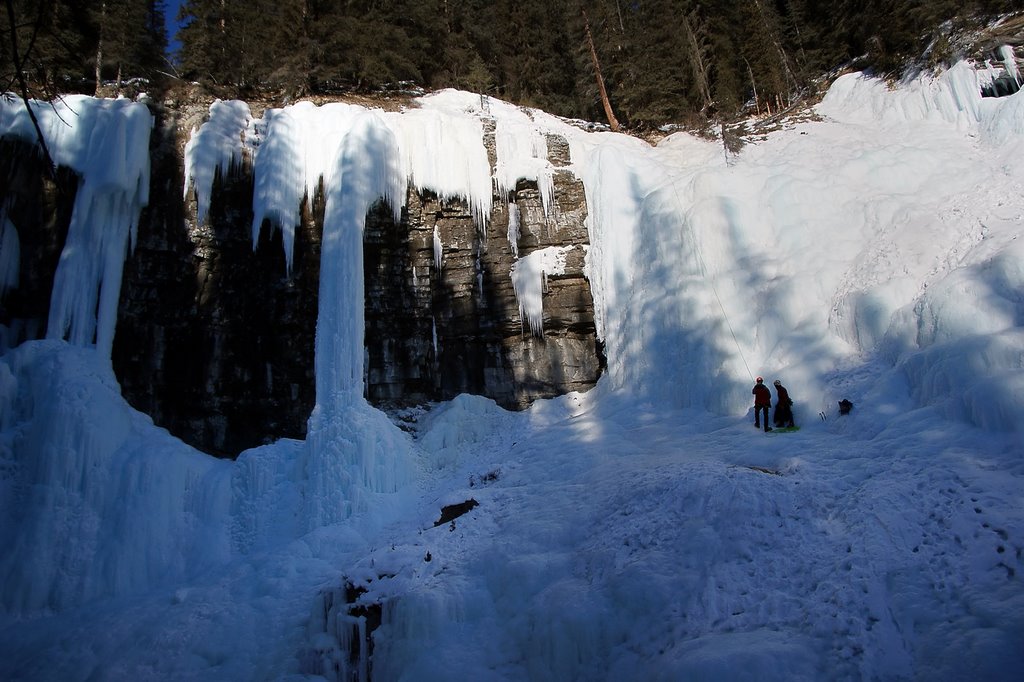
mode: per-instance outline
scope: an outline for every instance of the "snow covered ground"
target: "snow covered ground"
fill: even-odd
[[[415,115],[295,106],[254,122],[240,102],[223,106],[226,135],[214,118],[194,136],[188,171],[202,205],[204,178],[251,140],[260,139],[255,166],[295,183],[288,192],[257,194],[257,215],[288,216],[309,180],[324,175],[328,193],[324,280],[317,340],[317,403],[307,439],[253,448],[234,462],[217,461],[180,443],[123,403],[105,351],[110,314],[96,322],[99,346],[54,339],[23,344],[0,359],[0,678],[31,680],[215,680],[348,679],[365,664],[349,659],[350,634],[373,623],[343,613],[346,582],[367,614],[380,604],[381,624],[372,632],[374,680],[1013,680],[1024,670],[1024,239],[1024,98],[981,99],[980,87],[991,74],[962,64],[936,79],[920,79],[893,89],[855,74],[839,79],[816,110],[821,120],[795,123],[730,156],[718,144],[679,134],[653,147],[623,135],[582,132],[548,116],[453,91],[426,97]],[[361,400],[360,228],[365,207],[378,195],[394,200],[405,179],[469,201],[480,217],[490,209],[490,182],[480,183],[479,117],[495,117],[502,153],[496,187],[518,174],[546,183],[543,130],[568,137],[575,171],[586,183],[591,240],[588,266],[610,368],[596,389],[511,413],[466,395],[418,415],[405,432]],[[782,379],[795,399],[800,432],[766,434],[752,427],[752,375]],[[111,182],[122,218],[145,197],[126,182]],[[435,526],[443,507],[472,499],[480,504],[461,517]],[[314,126],[330,144],[308,152],[302,131]],[[849,416],[836,412],[842,397],[856,404]]]

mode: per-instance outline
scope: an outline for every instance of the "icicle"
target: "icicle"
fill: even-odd
[[[280,229],[287,273],[291,272],[293,258],[295,229],[298,225],[300,206],[306,190],[306,179],[302,159],[306,142],[303,138],[305,122],[291,115],[291,109],[267,111],[264,116],[266,124],[266,137],[257,150],[253,162],[254,187],[253,196],[253,220],[251,228],[253,250],[257,248],[262,225],[266,220]]]
[[[1007,45],[1003,45],[999,50],[1000,57],[1007,72],[1018,86],[1024,84],[1021,78],[1016,59],[1013,46]]]
[[[518,257],[519,253],[518,248],[518,241],[520,237],[520,211],[518,205],[513,202],[509,202],[508,207],[508,229],[507,236],[514,256]]]
[[[186,200],[190,189],[194,189],[197,202],[197,220],[201,223],[207,219],[214,180],[219,174],[222,178],[242,161],[244,132],[253,120],[247,103],[237,101],[226,101],[217,100],[210,106],[210,118],[198,130],[194,128],[185,149],[184,169],[185,173],[184,194]]]
[[[439,274],[440,272],[442,264],[443,246],[440,237],[437,225],[435,224],[433,231],[433,251],[435,267]]]
[[[359,643],[358,674],[358,682],[369,682],[369,651],[368,640],[366,626],[366,617],[360,616],[356,618],[356,633]]]
[[[575,247],[548,247],[533,252],[526,256],[517,260],[513,265],[510,273],[517,298],[521,315],[527,323],[535,336],[543,336],[543,294],[546,289],[547,275],[565,274],[566,254]]]

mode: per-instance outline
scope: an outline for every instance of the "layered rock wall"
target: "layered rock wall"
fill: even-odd
[[[205,451],[225,457],[281,437],[302,438],[315,400],[314,357],[324,205],[321,193],[304,203],[300,228],[296,229],[293,268],[287,273],[280,233],[267,224],[255,249],[251,240],[253,174],[248,159],[215,181],[208,220],[197,222],[195,200],[183,201],[183,152],[189,133],[205,117],[210,102],[194,100],[151,105],[157,120],[150,147],[153,167],[149,204],[141,217],[137,242],[126,261],[112,361],[125,398],[175,435]],[[520,409],[537,399],[592,387],[604,365],[594,327],[593,302],[583,270],[587,241],[583,185],[569,171],[566,141],[549,137],[550,163],[556,167],[554,200],[546,214],[536,183],[521,180],[510,196],[497,196],[485,231],[476,224],[467,205],[410,187],[400,221],[381,204],[370,210],[364,231],[366,394],[370,401],[387,407],[447,399],[464,392],[489,396],[507,408]],[[38,320],[46,320],[46,291],[67,227],[75,178],[64,177],[65,191],[39,179],[39,169],[25,162],[8,168],[3,197],[20,197],[7,212],[22,236],[24,270],[18,292],[4,296],[5,321],[19,314],[18,341],[43,335]],[[510,273],[517,259],[552,245],[566,250],[565,267],[545,279],[543,299],[543,330],[533,330],[523,318]],[[512,211],[519,213],[519,239],[509,240],[509,219]],[[485,141],[494,167],[493,126],[485,126]],[[35,211],[25,197],[34,193],[46,198]],[[442,245],[438,268],[434,242]]]
[[[253,178],[247,163],[217,180],[207,221],[197,222],[195,201],[183,202],[183,148],[188,133],[207,104],[162,108],[154,131],[152,199],[141,220],[138,243],[126,264],[113,357],[115,371],[128,401],[174,434],[205,451],[230,457],[247,448],[284,437],[302,438],[315,399],[314,343],[318,298],[322,203],[314,201],[313,211],[304,211],[296,237],[292,273],[286,273],[280,234],[265,232],[255,250],[251,238]]]
[[[0,349],[16,346],[22,341],[45,337],[51,292],[62,249],[67,236],[77,189],[77,178],[73,171],[62,167],[51,173],[42,155],[26,141],[5,139],[0,142],[0,249],[18,249],[16,275],[5,267],[0,268]],[[0,253],[0,267],[9,263],[6,253]]]

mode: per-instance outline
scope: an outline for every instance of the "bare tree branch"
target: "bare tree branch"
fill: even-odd
[[[26,81],[23,66],[24,61],[19,53],[17,42],[17,32],[14,27],[16,22],[13,0],[6,0],[6,6],[11,30],[10,34],[12,55],[16,76],[20,86],[21,96],[37,135],[37,140],[45,159],[48,174],[53,178],[56,173],[56,167],[50,154],[41,128],[31,104],[28,85]]]

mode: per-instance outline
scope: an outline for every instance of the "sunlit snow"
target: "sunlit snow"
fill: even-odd
[[[121,267],[148,184],[148,110],[123,100],[68,99],[79,117],[71,127],[43,115],[53,157],[83,176],[53,297],[52,339],[25,343],[0,355],[0,657],[3,679],[352,679],[451,680],[600,680],[1015,679],[1024,665],[1024,426],[1024,96],[980,97],[993,72],[961,64],[941,75],[890,85],[856,73],[839,77],[811,119],[790,123],[727,159],[720,143],[677,133],[653,147],[627,135],[585,132],[548,115],[454,90],[423,97],[414,111],[382,112],[346,105],[293,104],[254,121],[244,103],[217,102],[186,150],[186,189],[205,217],[215,179],[252,154],[255,184],[253,238],[265,223],[284,231],[286,261],[301,201],[323,183],[325,213],[316,350],[316,404],[305,441],[281,440],[223,462],[187,447],[124,403],[108,360]],[[596,388],[507,413],[485,398],[463,396],[422,413],[412,435],[363,400],[362,231],[367,209],[380,199],[399,213],[407,185],[466,201],[480,225],[522,178],[537,182],[551,212],[547,136],[567,138],[573,171],[586,188],[589,277],[608,369]],[[783,380],[794,399],[799,432],[767,434],[752,428],[752,376]],[[538,251],[519,259],[511,275],[531,331],[542,334],[544,274],[558,270],[557,252]],[[347,581],[365,590],[359,604],[383,604],[371,660],[349,660],[346,646],[369,622],[337,609]],[[0,132],[32,139],[19,102],[0,107]],[[473,499],[480,504],[463,517],[436,526],[441,508]],[[497,159],[493,174],[481,136],[493,126]],[[849,416],[836,411],[844,397],[855,404]]]

